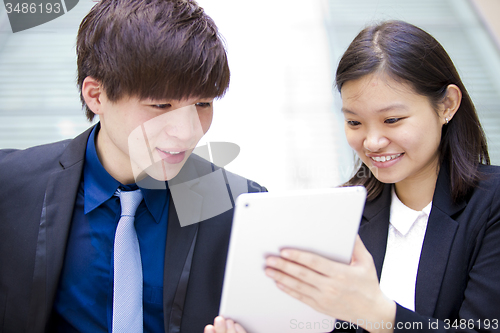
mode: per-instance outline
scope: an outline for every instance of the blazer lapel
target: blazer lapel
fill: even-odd
[[[166,247],[165,251],[163,303],[164,313],[164,321],[165,331],[171,333],[176,333],[180,332],[180,327],[184,305],[194,249],[198,227],[198,223],[181,227],[172,197],[170,195],[169,216]]]
[[[35,267],[32,288],[33,292],[30,304],[30,320],[27,324],[28,331],[43,332],[51,310],[64,258],[65,248],[72,217],[73,209],[82,173],[87,141],[91,128],[69,143],[60,158],[60,169],[52,173],[49,177],[45,194],[40,223],[36,251]]]
[[[199,178],[213,170],[207,162],[208,169],[197,170],[193,156],[191,156],[176,177],[168,182],[170,203],[169,208],[167,238],[165,252],[163,293],[164,324],[165,331],[171,333],[179,333],[186,295],[195,243],[198,229],[198,223],[182,226],[179,217],[178,210],[181,209],[184,221],[200,221],[204,198],[190,188],[199,182]]]
[[[432,316],[435,310],[436,305],[451,249],[459,223],[451,217],[465,208],[465,202],[454,203],[451,198],[449,174],[447,166],[443,164],[440,171],[433,199],[432,209],[428,221],[427,229],[422,248],[417,276],[415,299],[415,310],[422,315]]]
[[[170,205],[164,271],[164,318],[165,330],[170,333],[179,333],[191,268],[192,260],[200,222],[234,208],[231,199],[222,169],[214,167],[211,163],[195,155],[192,154],[177,176],[168,182],[170,193]]]
[[[415,311],[423,315],[432,316],[435,309],[450,252],[458,226],[458,224],[452,217],[465,208],[465,202],[454,203],[451,198],[448,166],[443,164],[436,185],[432,208],[421,253],[417,277],[415,296]],[[366,203],[363,219],[359,233],[366,247],[372,255],[380,279],[387,243],[388,229],[390,219],[391,185],[387,184],[379,197],[372,201]]]
[[[366,203],[363,215],[363,219],[360,226],[359,234],[365,246],[372,256],[376,267],[378,277],[380,281],[381,272],[385,254],[388,234],[390,212],[391,194],[391,184],[385,185],[382,193],[375,199]]]
[[[223,169],[219,168],[215,169],[210,162],[206,161],[195,155],[191,155],[187,162],[177,176],[168,182],[170,191],[173,199],[181,226],[185,226],[207,220],[233,208],[233,199],[229,191],[227,176]]]

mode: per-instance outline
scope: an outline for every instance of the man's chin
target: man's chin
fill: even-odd
[[[149,182],[147,179],[149,178],[155,181],[160,182],[170,181],[171,180],[178,175],[185,163],[185,161],[174,165],[166,163],[163,161],[159,161],[143,170],[133,173],[137,184],[145,182],[145,181]]]

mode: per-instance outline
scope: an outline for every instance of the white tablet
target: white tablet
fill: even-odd
[[[323,332],[330,332],[334,327],[335,319],[315,311],[310,307],[286,294],[277,287],[272,279],[266,276],[264,270],[266,257],[271,254],[278,255],[282,248],[295,248],[310,251],[343,263],[349,264],[367,193],[363,186],[314,190],[305,190],[286,193],[258,193],[242,194],[237,198],[230,241],[220,308],[219,314],[240,323],[249,333]]]

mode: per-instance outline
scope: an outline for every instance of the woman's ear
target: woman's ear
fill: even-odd
[[[86,104],[91,111],[98,115],[102,114],[101,113],[101,99],[103,95],[103,90],[98,81],[92,77],[89,76],[84,79],[82,86],[82,95],[84,99]]]
[[[442,118],[443,124],[447,124],[452,119],[459,108],[461,103],[462,97],[462,93],[459,87],[453,84],[449,84],[447,88],[446,95],[442,103],[443,111]]]

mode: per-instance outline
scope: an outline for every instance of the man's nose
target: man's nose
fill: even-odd
[[[180,140],[188,140],[202,132],[201,124],[199,119],[197,110],[195,105],[188,105],[169,112],[161,117],[165,117],[165,123],[164,130],[170,137],[174,137]]]

